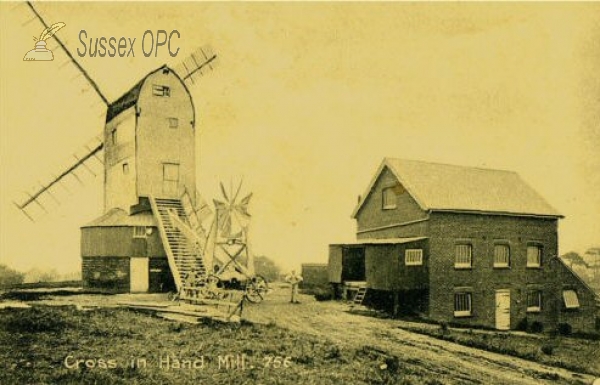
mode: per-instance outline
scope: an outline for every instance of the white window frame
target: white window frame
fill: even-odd
[[[543,253],[543,249],[541,245],[532,244],[527,246],[526,259],[527,259],[526,263],[526,267],[531,268],[540,268],[542,264]],[[530,258],[530,250],[534,250],[534,248],[537,252],[537,254],[536,261],[532,261]]]
[[[510,247],[508,244],[504,243],[496,243],[495,245],[494,243],[493,267],[496,268],[506,268],[510,267],[511,252]],[[503,259],[504,260],[498,261],[499,254],[498,256],[497,252],[497,248],[502,248],[506,250],[506,254],[502,255]]]
[[[530,313],[535,312],[541,312],[542,306],[542,291],[540,290],[531,290],[527,292],[527,307],[526,311]],[[530,300],[531,296],[536,296],[537,300],[537,306],[531,306],[530,304]]]
[[[454,267],[457,269],[471,269],[472,267],[473,252],[473,248],[472,244],[468,243],[456,243],[454,250]],[[468,247],[469,253],[468,258],[468,262],[460,260],[462,258],[466,258],[466,257],[458,255],[458,247]]]
[[[454,317],[468,317],[472,315],[472,292],[459,292],[454,294]],[[464,300],[460,301],[459,298],[464,295]],[[462,306],[456,306],[458,305],[464,305]]]
[[[580,308],[580,304],[579,299],[577,293],[577,291],[573,289],[566,289],[562,291],[563,302],[566,309],[576,309]]]
[[[145,226],[134,226],[133,229],[133,238],[146,238],[147,236],[147,227]]]
[[[418,266],[423,265],[423,250],[421,249],[406,249],[405,252],[405,265],[408,266]]]
[[[396,209],[397,207],[397,197],[394,186],[389,186],[391,187],[386,187],[382,189],[382,209],[385,210],[389,210]]]
[[[170,87],[162,85],[153,84],[152,87],[152,91],[154,96],[165,97],[170,97]]]

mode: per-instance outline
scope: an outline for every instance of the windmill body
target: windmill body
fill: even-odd
[[[189,225],[197,203],[195,183],[195,112],[191,95],[181,78],[170,68],[163,66],[149,74],[120,98],[108,107],[103,137],[104,149],[104,212],[101,217],[82,227],[82,275],[85,288],[138,292],[174,290],[190,274],[205,274],[201,251],[195,249],[190,240],[173,225],[171,215],[175,215]],[[181,198],[187,199],[185,206]]]
[[[104,199],[105,212],[117,207],[127,211],[132,206],[138,204],[140,197],[151,197],[166,199],[179,199],[184,191],[195,191],[195,113],[191,96],[184,83],[175,72],[166,67],[162,67],[148,75],[108,108],[106,125],[104,131],[105,194]]]

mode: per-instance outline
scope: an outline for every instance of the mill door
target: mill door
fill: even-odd
[[[130,292],[148,292],[149,286],[149,259],[144,257],[132,257],[130,260]]]
[[[510,330],[510,290],[506,289],[501,290],[497,290],[495,294],[495,323],[496,329],[501,330]]]

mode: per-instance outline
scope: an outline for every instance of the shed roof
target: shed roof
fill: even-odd
[[[350,246],[359,245],[367,245],[390,244],[402,244],[409,243],[426,239],[429,237],[409,237],[407,238],[381,238],[379,239],[375,238],[371,238],[357,239],[359,240],[344,243],[332,244],[335,245],[340,245],[344,246],[346,245]]]
[[[560,213],[549,204],[515,172],[511,171],[488,169],[392,158],[385,158],[362,198],[356,207],[352,216],[356,216],[364,204],[373,187],[382,171],[387,167],[415,200],[424,211],[453,211],[479,213],[495,213],[499,214],[562,217]]]
[[[82,228],[95,227],[115,227],[138,226],[157,226],[156,220],[151,212],[141,212],[129,216],[125,210],[118,208],[113,208],[103,215],[89,223],[82,226]]]

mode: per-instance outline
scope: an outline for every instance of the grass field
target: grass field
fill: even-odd
[[[377,349],[365,346],[361,349],[343,348],[327,341],[281,329],[273,325],[253,325],[246,323],[238,325],[211,323],[192,325],[171,322],[121,309],[101,309],[85,312],[77,311],[72,307],[55,307],[38,306],[28,309],[6,309],[0,311],[0,384],[248,384],[440,384],[432,374],[403,368],[401,360]],[[226,368],[223,360],[219,368],[219,358],[229,354],[239,357],[244,354],[245,368]],[[132,359],[137,363],[133,369],[130,364]],[[177,360],[184,365],[177,368]],[[188,367],[195,362],[197,368]]]
[[[463,329],[450,329],[425,325],[410,324],[400,328],[423,334],[462,345],[513,356],[544,364],[567,369],[582,373],[587,373],[600,377],[600,341],[580,338],[558,336],[517,334]]]

